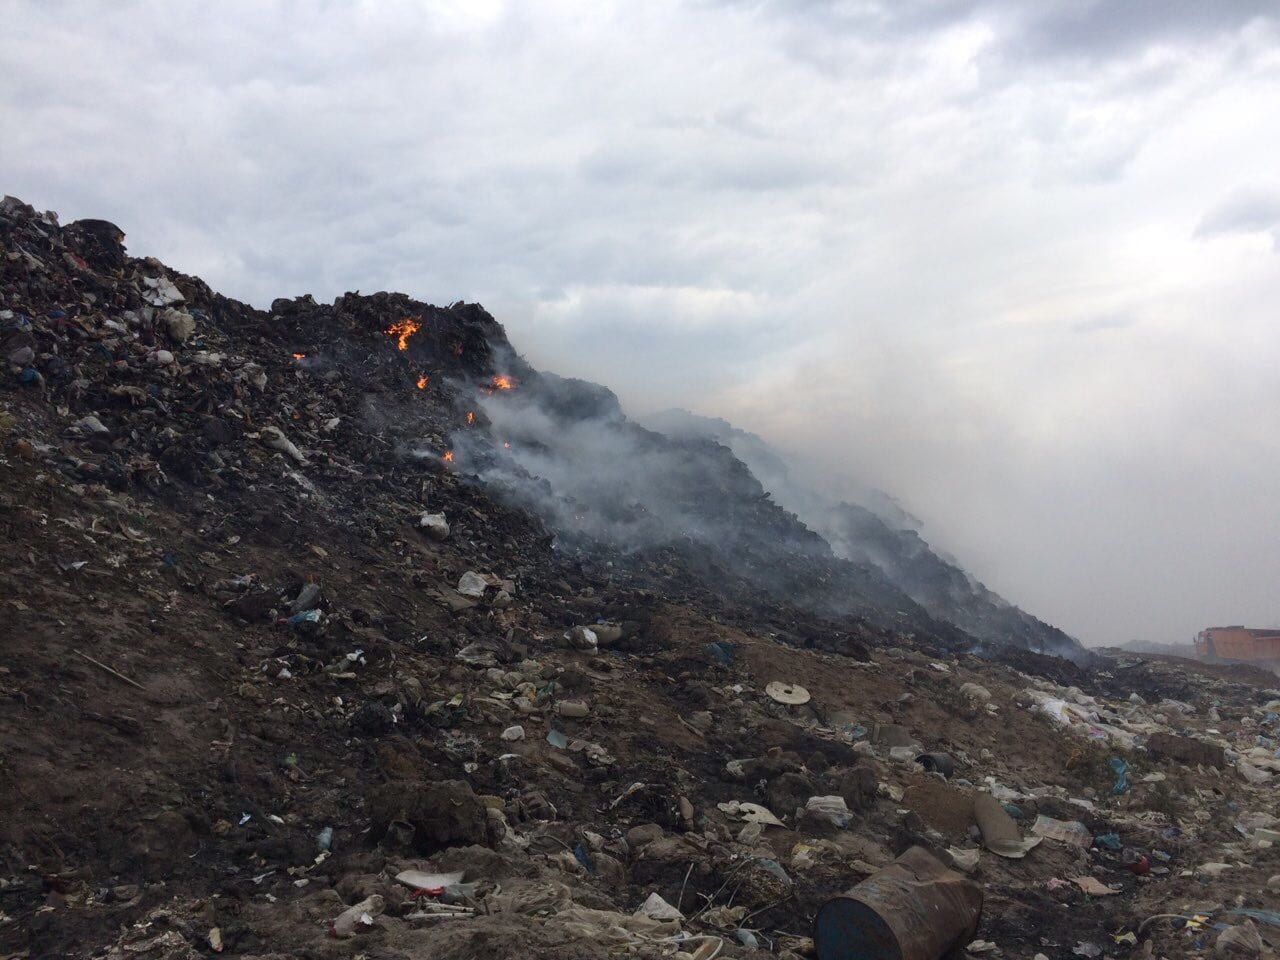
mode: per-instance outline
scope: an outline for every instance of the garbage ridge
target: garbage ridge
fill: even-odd
[[[835,555],[871,570],[889,582],[877,598],[882,605],[901,604],[903,594],[938,621],[955,625],[980,641],[978,647],[1009,645],[1087,663],[1088,654],[1067,633],[1025,612],[973,578],[954,561],[938,554],[919,533],[920,522],[902,509],[892,497],[872,488],[864,491],[864,502],[854,502],[826,496],[796,476],[784,457],[762,439],[721,419],[698,416],[682,410],[668,410],[649,419],[655,428],[676,436],[703,436],[727,445],[769,489],[776,500],[829,543]]]
[[[879,955],[1047,957],[1268,956],[1278,944],[1280,699],[1275,676],[1252,668],[1118,654],[1083,665],[1011,644],[974,654],[976,636],[912,598],[881,569],[848,559],[776,501],[730,447],[711,437],[674,437],[627,421],[607,389],[538,373],[513,352],[500,325],[475,303],[433,307],[400,294],[281,299],[259,312],[151,259],[130,258],[113,223],[59,220],[8,197],[0,203],[0,327],[5,368],[0,398],[0,515],[6,546],[0,593],[0,957],[765,957],[852,956],[851,932],[877,930]],[[932,922],[903,923],[923,903]]]

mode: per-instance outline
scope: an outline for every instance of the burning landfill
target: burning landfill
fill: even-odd
[[[1280,820],[1276,817],[1280,683],[1257,667],[1114,653],[1105,659],[997,596],[932,551],[890,499],[835,503],[797,482],[758,437],[677,411],[637,425],[605,388],[532,370],[478,304],[435,307],[392,293],[278,300],[260,312],[122,247],[123,232],[102,220],[70,223],[8,197],[0,205],[0,325],[5,366],[0,402],[5,629],[0,654],[0,957],[241,957],[828,958],[1269,956],[1280,941]]]

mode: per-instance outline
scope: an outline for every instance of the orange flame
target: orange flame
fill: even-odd
[[[507,375],[497,375],[491,378],[491,383],[494,388],[500,390],[512,390],[515,384],[513,378]]]
[[[454,457],[453,451],[449,450],[445,450],[442,455],[442,460],[447,463],[453,461]]]
[[[407,317],[391,324],[386,333],[396,338],[398,350],[403,351],[407,349],[407,342],[409,337],[420,329],[421,323],[417,317]]]
[[[306,358],[306,355],[302,353],[293,353],[292,355],[293,359],[298,360]]]
[[[417,378],[416,385],[419,390],[425,389],[428,381],[428,376],[422,375]]]
[[[473,424],[474,420],[474,413],[471,411],[466,411],[466,421],[468,425]]]

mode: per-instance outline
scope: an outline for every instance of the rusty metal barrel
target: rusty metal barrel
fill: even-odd
[[[955,949],[971,942],[977,930],[983,901],[982,887],[947,867],[922,847],[912,847],[891,863],[843,894],[828,901],[820,908],[814,922],[814,938],[818,960],[937,960]]]

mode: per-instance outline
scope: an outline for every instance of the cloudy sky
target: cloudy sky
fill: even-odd
[[[894,0],[762,2],[232,2],[1,0],[6,37],[0,52],[0,189],[63,215],[110,218],[126,230],[131,253],[155,256],[257,306],[281,295],[398,289],[430,301],[480,300],[536,364],[610,384],[636,414],[673,405],[727,418],[792,452],[798,469],[837,487],[846,477],[883,487],[925,521],[925,535],[1006,596],[1090,643],[1186,639],[1204,624],[1280,624],[1280,33],[1273,3],[1241,0]]]

